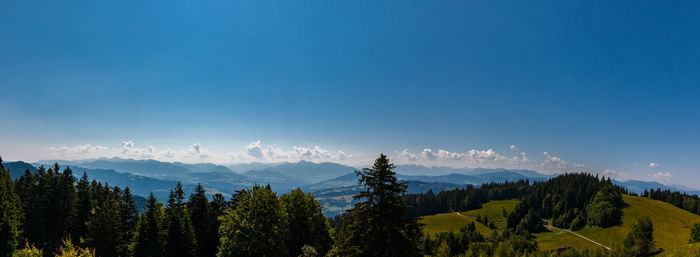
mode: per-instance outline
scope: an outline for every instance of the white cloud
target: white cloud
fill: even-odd
[[[249,155],[258,159],[263,158],[263,152],[261,147],[260,146],[260,140],[257,140],[252,142],[246,147],[248,155]]]
[[[573,167],[581,168],[586,166],[583,164],[577,163],[573,163]]]
[[[648,167],[654,169],[654,168],[658,168],[659,166],[659,164],[657,163],[652,162],[650,163],[649,163]]]
[[[406,159],[410,161],[416,161],[417,157],[417,155],[409,152],[408,149],[403,149],[399,154],[399,158]]]
[[[338,158],[337,156],[337,159],[342,161],[343,159],[344,161],[347,156],[347,154],[341,150],[339,150],[337,154]]]
[[[104,151],[108,149],[108,147],[96,145],[86,144],[85,145],[71,146],[73,147],[66,146],[54,147],[50,148],[49,147],[50,151],[66,155],[79,154],[92,154]]]
[[[510,149],[514,151],[518,151],[518,148],[514,145],[510,145]]]
[[[671,172],[659,172],[661,171],[654,173],[652,176],[656,178],[664,179],[668,179],[674,176],[673,175]]]
[[[445,150],[439,149],[441,150],[438,150],[437,156],[442,159],[455,160],[460,160],[464,158],[466,154],[454,152],[450,152]]]
[[[430,160],[435,160],[439,157],[431,150],[433,149],[427,149],[427,148],[423,150],[421,154],[422,157],[427,159]]]
[[[605,169],[601,174],[604,176],[617,178],[618,179],[623,179],[628,178],[628,176],[629,174],[625,172],[611,169]]]
[[[544,157],[545,155],[545,159],[542,163],[541,166],[543,170],[547,171],[551,171],[560,173],[566,171],[569,167],[569,163],[560,158],[552,155],[547,152],[543,152]]]
[[[194,143],[191,147],[189,151],[190,154],[198,158],[202,158],[202,159],[211,157],[209,151],[205,148],[199,143]]]
[[[473,160],[477,162],[485,162],[499,160],[504,160],[505,158],[506,157],[500,155],[497,153],[492,149],[484,150],[480,150],[472,149],[467,152],[467,156],[468,156]]]

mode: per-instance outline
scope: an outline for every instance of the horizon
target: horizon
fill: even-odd
[[[557,2],[534,6],[525,2],[502,3],[432,2],[398,3],[357,2],[227,2],[205,3],[124,1],[117,3],[96,2],[83,4],[0,2],[0,33],[6,36],[0,42],[0,106],[5,124],[0,127],[0,157],[29,162],[51,159],[130,158],[171,162],[220,164],[294,162],[332,162],[355,167],[366,167],[382,152],[396,164],[432,167],[526,169],[545,174],[584,172],[624,180],[651,181],[700,189],[700,60],[699,5],[688,1],[671,6],[658,3]]]

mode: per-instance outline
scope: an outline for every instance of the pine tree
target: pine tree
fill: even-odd
[[[332,239],[329,233],[329,226],[325,217],[322,212],[322,206],[315,200],[313,195],[304,193],[301,189],[297,188],[289,193],[281,196],[280,201],[284,213],[287,236],[286,241],[287,250],[290,256],[299,256],[302,252],[302,247],[309,246],[315,249],[322,257],[328,251],[332,243]]]
[[[19,198],[15,191],[14,184],[9,173],[2,164],[2,160],[0,157],[0,257],[11,257],[18,245],[20,236],[19,234],[20,220],[20,205]]]
[[[695,243],[700,242],[700,223],[696,223],[692,226],[691,231],[691,238],[689,243]]]
[[[220,228],[221,244],[217,257],[250,256],[268,257],[277,256],[287,256],[283,243],[284,235],[283,227],[281,224],[283,214],[280,207],[275,192],[256,184],[252,189],[238,191],[234,196],[233,204],[235,208],[227,210],[221,220],[222,223]]]
[[[133,256],[136,257],[161,257],[165,256],[164,249],[165,245],[163,231],[163,216],[162,203],[158,202],[152,192],[144,206],[144,208],[138,227],[138,232],[135,241]]]
[[[196,253],[196,241],[194,237],[193,229],[185,209],[184,198],[184,192],[180,183],[178,182],[175,189],[171,190],[166,211],[167,232],[166,249],[166,257],[185,257],[194,256]]]
[[[393,170],[395,167],[384,154],[381,154],[374,164],[372,168],[366,168],[361,171],[355,171],[360,177],[359,182],[365,189],[353,198],[360,201],[350,211],[349,224],[346,228],[345,238],[340,241],[334,253],[341,256],[421,256],[418,240],[421,234],[420,226],[416,219],[403,217],[407,207],[402,198],[406,191],[407,185],[403,183],[399,183]]]

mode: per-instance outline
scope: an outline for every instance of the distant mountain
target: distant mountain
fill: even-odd
[[[529,179],[537,178],[541,178],[545,179],[553,177],[552,175],[548,175],[539,173],[531,170],[508,169],[499,168],[495,169],[480,168],[471,169],[467,174],[472,175],[479,175],[492,174],[503,173],[507,172],[519,174],[523,176],[523,178],[531,178]]]
[[[186,163],[184,163],[176,162],[172,164],[179,165],[188,169],[189,171],[194,172],[220,172],[222,173],[229,172],[233,173],[233,171],[225,166],[208,163],[184,164]]]
[[[227,167],[235,172],[240,173],[245,173],[252,170],[263,170],[277,166],[282,164],[284,163],[268,163],[254,162],[252,163],[245,163],[229,165]]]
[[[37,168],[30,164],[25,162],[20,161],[12,162],[5,162],[3,161],[2,165],[4,166],[6,170],[9,170],[11,178],[13,179],[17,179],[22,175],[24,174],[26,170],[30,170],[32,173],[36,172]]]
[[[352,186],[320,190],[311,192],[323,207],[323,211],[326,217],[333,217],[351,208],[355,202],[352,197],[357,194],[363,189],[358,185],[356,186]],[[411,194],[424,193],[430,190],[437,192],[465,187],[463,185],[459,185],[447,183],[437,182],[405,181],[408,183],[407,192]]]
[[[154,160],[140,160],[116,158],[103,158],[101,159],[79,161],[57,161],[61,165],[66,166],[79,166],[84,168],[99,169],[111,169],[116,171],[129,173],[133,174],[153,177],[170,178],[176,178],[192,171],[180,164],[176,163],[163,162]],[[56,161],[40,161],[39,164],[52,164]]]
[[[612,180],[613,183],[619,186],[625,187],[630,191],[639,194],[643,193],[645,189],[660,189],[664,190],[668,189],[672,191],[677,191],[684,192],[690,194],[695,194],[700,195],[700,190],[694,190],[682,187],[675,186],[671,185],[665,185],[658,182],[652,181],[644,181],[634,180],[622,181]]]
[[[267,168],[264,170],[278,173],[292,179],[293,181],[298,182],[300,186],[316,183],[338,177],[350,173],[354,172],[356,168],[335,163],[326,162],[320,163],[316,163],[304,161],[302,161],[295,163],[284,163],[277,166]],[[247,176],[252,172],[246,172]]]
[[[464,174],[468,173],[471,169],[463,168],[454,168],[442,166],[433,166],[429,167],[418,165],[397,165],[395,171],[397,174],[409,176],[417,176],[421,175],[432,176],[444,175],[453,174]]]
[[[337,188],[347,187],[354,186],[358,185],[358,178],[355,173],[349,173],[339,177],[324,181],[313,184],[303,187],[304,190],[309,191],[314,191],[326,189]]]
[[[449,175],[429,176],[424,175],[420,176],[405,176],[401,175],[397,176],[400,180],[405,180],[427,182],[436,182],[458,184],[470,184],[474,185],[477,184],[481,184],[481,179],[471,176],[460,174],[447,174]]]

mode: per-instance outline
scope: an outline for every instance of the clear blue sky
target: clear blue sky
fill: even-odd
[[[353,162],[337,156],[336,160],[361,165],[381,151],[424,165],[444,164],[426,155],[424,149],[467,154],[472,148],[487,155],[488,148],[508,158],[519,155],[508,147],[514,144],[532,162],[524,167],[546,170],[545,165],[564,161],[583,170],[681,184],[700,187],[700,3],[693,1],[330,1],[0,1],[0,108],[3,122],[0,128],[0,154],[6,159],[49,159],[64,146],[62,154],[125,155],[152,146],[159,151],[200,152],[194,142],[209,151],[201,157],[216,162],[273,161],[257,156],[256,147],[270,155],[275,149],[287,152],[287,159],[302,158],[315,146],[335,157],[337,151],[363,156]],[[486,161],[466,162],[466,166],[497,166]],[[399,154],[404,149],[416,159]],[[144,156],[178,156],[161,153]],[[84,150],[88,143],[97,150]]]

